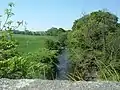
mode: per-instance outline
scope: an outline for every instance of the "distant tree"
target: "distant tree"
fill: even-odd
[[[46,31],[46,34],[52,36],[56,36],[60,35],[60,34],[65,32],[65,30],[61,28],[58,29],[54,27],[51,28]]]

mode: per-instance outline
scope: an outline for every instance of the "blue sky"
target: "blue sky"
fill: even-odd
[[[1,0],[0,3],[0,15],[5,8],[7,8],[7,4],[10,2],[14,2],[15,4],[15,8],[13,10],[15,14],[12,19],[15,20],[25,20],[28,24],[27,28],[33,31],[33,30],[37,30],[41,31],[46,30],[49,28],[54,27],[61,27],[67,29],[71,29],[71,28],[73,24],[74,20],[80,18],[83,12],[86,13],[90,13],[90,12],[102,9],[107,9],[111,12],[120,17],[120,0]]]

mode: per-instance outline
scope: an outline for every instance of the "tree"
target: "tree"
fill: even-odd
[[[69,33],[65,32],[58,35],[58,42],[59,42],[61,47],[64,47],[68,44],[66,42],[67,38],[67,34]]]
[[[61,28],[58,29],[54,27],[51,28],[46,31],[46,34],[52,36],[56,36],[60,35],[60,34],[65,32],[65,30]]]
[[[17,45],[16,41],[13,37],[12,31],[15,31],[17,27],[21,25],[21,23],[17,22],[19,24],[16,26],[12,26],[12,23],[8,23],[11,15],[13,15],[12,10],[12,4],[9,4],[9,8],[11,8],[6,10],[9,12],[4,14],[7,16],[7,17],[4,24],[1,25],[5,25],[0,29],[2,31],[2,35],[0,31],[1,38],[0,36],[0,78],[18,79],[28,78],[31,79],[37,78],[46,79],[54,79],[56,74],[56,63],[58,63],[57,57],[57,53],[56,50],[42,49],[38,52],[34,53],[29,53],[26,55],[22,55],[24,56],[19,55],[16,49]],[[28,34],[30,34],[29,32]]]
[[[45,43],[45,47],[50,50],[59,50],[60,48],[60,43],[57,41],[55,41],[51,39],[46,39]]]
[[[114,37],[113,36],[117,31],[117,25],[118,17],[110,13],[110,12],[99,10],[100,11],[93,12],[89,14],[84,16],[81,18],[77,20],[75,20],[74,24],[71,31],[68,36],[68,46],[70,50],[72,62],[74,67],[76,68],[73,68],[73,71],[76,76],[76,72],[78,72],[81,74],[81,78],[85,80],[89,80],[92,78],[95,78],[96,76],[96,72],[100,72],[100,68],[98,67],[101,66],[102,68],[103,64],[100,64],[100,62],[105,63],[106,66],[108,66],[112,63],[110,57],[110,53],[112,53],[112,51],[110,51],[109,42],[112,42],[112,40],[110,40],[110,37]],[[104,78],[102,77],[102,73],[98,73],[101,78]],[[95,77],[94,77],[94,75],[91,74],[95,74]],[[109,55],[108,53],[109,51]],[[99,63],[99,66],[98,65]],[[91,75],[93,76],[90,76]]]
[[[14,3],[10,3],[8,4],[9,8],[5,10],[6,19],[3,23],[3,21],[0,22],[4,24],[1,24],[0,28],[1,32],[0,45],[0,61],[6,60],[19,54],[18,53],[16,50],[17,44],[17,43],[14,39],[12,35],[12,30],[13,30],[19,27],[19,26],[23,23],[18,21],[17,24],[17,26],[13,26],[12,23],[14,22],[9,19],[15,14],[12,12],[12,8],[14,7]]]

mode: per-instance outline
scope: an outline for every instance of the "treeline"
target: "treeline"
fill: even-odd
[[[70,30],[66,30],[62,28],[57,28],[53,27],[51,28],[46,31],[31,31],[27,30],[23,31],[17,30],[12,30],[14,34],[19,34],[28,35],[32,35],[43,36],[47,35],[52,36],[57,36],[67,31],[68,31]]]
[[[42,36],[46,35],[46,32],[42,31],[35,31],[37,32],[33,31],[26,30],[24,31],[16,30],[12,30],[14,34],[18,34],[27,35],[33,35]]]

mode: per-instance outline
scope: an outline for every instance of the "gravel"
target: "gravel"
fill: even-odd
[[[32,79],[17,79],[19,80],[11,79],[0,79],[0,90],[120,90],[120,82],[116,82],[100,81],[95,82],[89,81],[90,82],[82,81],[78,81],[74,82],[65,80],[48,80]]]

